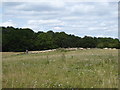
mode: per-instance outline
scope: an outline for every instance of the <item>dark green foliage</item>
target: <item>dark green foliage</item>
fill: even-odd
[[[82,46],[85,48],[95,48],[97,43],[96,42],[93,37],[88,36],[84,36],[86,37],[83,37],[82,42]]]
[[[120,48],[120,43],[118,39],[108,38],[98,38],[97,42],[98,40],[97,45],[97,47],[100,48],[108,47],[109,48]]]
[[[0,27],[0,30],[2,30],[2,51],[25,51],[26,49],[31,50],[43,50],[47,49],[62,48],[72,48],[76,47],[91,48],[106,48],[104,47],[113,48],[120,48],[120,43],[118,39],[108,38],[98,38],[94,37],[86,36],[82,38],[77,36],[71,35],[69,35],[64,32],[55,32],[51,31],[45,32],[40,31],[36,33],[32,30],[28,28],[23,28],[25,29],[20,28],[8,27]]]
[[[40,33],[42,34],[38,34],[36,40],[35,41],[35,45],[38,50],[41,49],[39,50],[45,49],[49,49],[54,48],[53,37],[48,33]]]
[[[16,29],[12,27],[8,27],[6,28],[2,28],[2,47],[3,51],[25,51],[27,49],[32,50],[34,47],[34,33],[31,29],[25,28],[27,29]]]

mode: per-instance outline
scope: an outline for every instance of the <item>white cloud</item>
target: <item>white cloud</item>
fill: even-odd
[[[72,7],[71,8],[71,12],[74,13],[81,13],[79,14],[89,13],[93,11],[95,7],[93,6],[95,5],[89,5],[80,4],[76,5]]]
[[[8,20],[8,21],[0,23],[0,26],[6,26],[4,27],[11,26],[15,27],[17,25],[11,21],[13,20]]]
[[[64,0],[64,2],[119,2],[119,0],[95,0],[97,1],[93,0]],[[4,0],[4,2],[49,2],[60,1],[62,0]]]
[[[51,2],[48,3],[51,4],[52,6],[59,7],[60,8],[65,6],[65,4],[64,0],[55,0]]]
[[[44,30],[42,31],[51,30],[49,29],[54,30],[60,30],[63,28],[59,27],[64,25],[64,22],[63,22],[59,20],[28,20],[27,24],[22,27],[25,28],[27,27],[32,29],[36,31],[37,32],[39,30]]]
[[[52,24],[63,23],[59,20],[30,20],[29,19],[28,24]]]
[[[117,30],[117,26],[115,25],[118,25],[117,20],[118,19],[117,16],[118,15],[117,8],[118,7],[117,4],[119,3],[99,2],[101,3],[95,2],[86,2],[88,3],[82,2],[68,2],[61,0],[63,1],[57,0],[53,0],[55,1],[48,1],[42,2],[42,1],[38,3],[34,2],[30,2],[12,3],[4,3],[3,6],[3,17],[5,18],[4,22],[8,23],[8,21],[6,21],[10,19],[16,22],[22,22],[21,27],[28,27],[36,31],[41,30],[48,30],[53,29],[59,31],[63,30],[64,31],[68,33],[73,33],[77,35],[94,35],[92,36],[97,35],[100,33],[102,34],[100,35],[105,35],[110,34],[111,36],[116,35]],[[9,23],[13,23],[12,24],[14,23],[10,22]],[[104,33],[108,33],[106,34]]]
[[[63,28],[59,27],[54,27],[53,30],[61,30]]]

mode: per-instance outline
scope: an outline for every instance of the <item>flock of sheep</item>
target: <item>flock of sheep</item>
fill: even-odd
[[[47,50],[35,51],[28,51],[27,49],[25,53],[28,53],[26,54],[30,53],[34,54],[35,53],[43,53],[47,52],[56,51],[58,49],[49,49],[51,50]],[[72,50],[88,50],[92,48],[62,48],[62,49],[71,51]],[[116,50],[116,48],[103,48],[103,49]]]

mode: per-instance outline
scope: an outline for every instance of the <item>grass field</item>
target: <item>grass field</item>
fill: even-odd
[[[112,50],[106,49],[108,50],[100,49],[92,49],[88,50],[83,50],[69,51],[61,50],[50,52],[34,54],[21,54],[17,55],[16,53],[12,52],[4,52],[2,58],[2,66],[3,74],[2,87],[5,88],[54,88],[117,88],[118,86],[118,50]]]

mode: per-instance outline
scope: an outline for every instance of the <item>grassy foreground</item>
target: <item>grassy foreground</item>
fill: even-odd
[[[95,49],[91,49],[90,50],[86,50],[66,51],[56,51],[43,53],[33,54],[25,54],[15,55],[15,53],[9,52],[4,52],[2,57],[2,66],[3,74],[2,87],[5,88],[53,88],[101,88],[117,88],[118,86],[118,50],[113,50]]]

